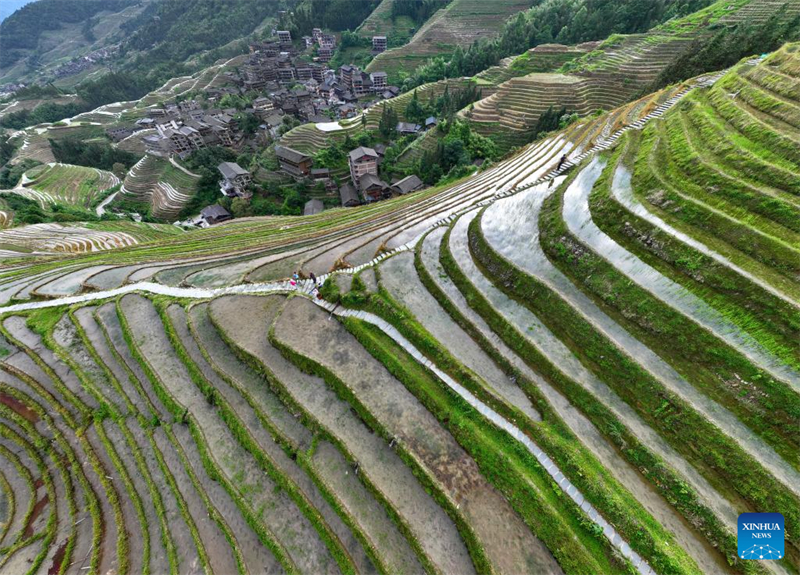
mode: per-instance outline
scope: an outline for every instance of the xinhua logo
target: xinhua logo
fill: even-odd
[[[784,556],[784,516],[779,513],[742,513],[738,519],[738,554],[741,559],[750,560],[778,560]]]

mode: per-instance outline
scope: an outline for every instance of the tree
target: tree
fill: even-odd
[[[250,207],[249,201],[243,198],[237,197],[232,200],[231,205],[231,214],[235,217],[244,217],[249,215],[249,211]]]
[[[412,97],[406,107],[405,116],[408,121],[419,123],[423,122],[427,115],[427,113],[424,107],[418,99],[417,90],[414,90]]]
[[[63,163],[79,165],[107,170],[113,170],[115,164],[121,164],[129,168],[139,160],[141,156],[116,148],[112,148],[108,143],[86,142],[74,136],[57,140],[49,139],[50,146],[56,160]]]
[[[123,163],[119,162],[113,163],[111,171],[120,179],[124,178],[127,172],[127,167]]]
[[[384,103],[382,107],[382,112],[379,124],[379,133],[385,138],[391,138],[395,136],[396,132],[396,127],[398,122],[398,118],[397,114],[392,107]]]
[[[241,113],[234,115],[240,130],[247,135],[251,135],[255,133],[260,123],[259,118],[253,114],[247,113]]]

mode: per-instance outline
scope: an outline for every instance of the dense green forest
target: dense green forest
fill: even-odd
[[[470,76],[498,63],[503,58],[521,53],[540,44],[556,42],[566,44],[572,44],[593,40],[602,40],[613,34],[645,32],[654,26],[673,17],[687,15],[711,4],[714,0],[630,0],[623,2],[616,0],[550,0],[541,3],[509,20],[495,38],[482,38],[466,49],[457,48],[451,58],[438,57],[418,68],[407,81],[409,87],[449,77]]]
[[[312,33],[313,28],[322,28],[334,31],[355,30],[379,4],[381,0],[303,0],[292,13],[283,13],[279,20],[279,28],[291,31],[294,39]]]
[[[128,38],[122,42],[114,67],[115,72],[81,84],[76,89],[81,102],[67,105],[48,104],[32,112],[26,111],[8,115],[0,124],[4,127],[17,129],[43,122],[52,122],[113,102],[140,98],[172,77],[194,72],[196,67],[209,62],[202,61],[193,67],[186,66],[185,61],[205,51],[214,49],[252,33],[264,20],[294,5],[294,0],[160,0],[150,4],[136,17],[122,24],[121,29]],[[23,49],[35,49],[38,36],[33,33],[34,29],[54,29],[58,22],[86,22],[101,10],[120,9],[141,0],[39,0],[17,12],[0,25],[0,67],[5,66],[5,59],[16,61],[25,55]]]
[[[38,0],[23,7],[0,23],[0,69],[8,68],[27,56],[29,51],[36,50],[42,33],[49,30],[57,30],[64,24],[73,24],[86,21],[103,11],[117,12],[133,4],[137,4],[141,0]]]
[[[71,103],[61,104],[50,102],[43,103],[32,110],[23,110],[9,114],[0,119],[0,126],[12,129],[20,129],[41,123],[58,121],[96,108],[104,104],[112,102],[132,100],[141,97],[153,88],[153,83],[145,74],[136,72],[126,73],[118,73],[114,72],[105,75],[95,80],[85,82],[78,87],[77,92],[80,100]]]
[[[49,142],[56,160],[62,163],[78,165],[112,171],[115,164],[119,163],[130,169],[141,157],[126,151],[112,147],[108,144],[95,142],[85,142],[78,138],[71,137],[58,140],[49,139]]]
[[[47,122],[55,122],[70,117],[74,116],[89,109],[84,103],[78,103],[58,104],[51,102],[45,102],[36,107],[34,110],[22,110],[8,114],[0,118],[0,126],[12,129],[21,129],[29,126]]]
[[[418,26],[427,21],[435,12],[449,4],[451,0],[405,0],[394,2],[391,7],[391,17],[394,19],[403,16],[407,16]]]
[[[456,119],[442,121],[437,127],[437,143],[435,148],[424,153],[414,166],[412,173],[417,174],[427,185],[441,184],[467,175],[476,169],[472,162],[477,159],[495,160],[498,156],[497,148],[491,140],[473,131],[468,123]]]
[[[179,63],[203,51],[220,46],[249,34],[268,17],[277,15],[278,11],[288,8],[291,3],[280,0],[193,0],[189,2],[182,0],[160,0],[152,11],[148,9],[144,17],[136,20],[138,25],[122,48],[123,53],[145,52],[136,58],[133,65],[136,70],[146,70],[150,66],[161,63]]]

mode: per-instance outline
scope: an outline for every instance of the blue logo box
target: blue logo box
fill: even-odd
[[[784,557],[784,516],[779,513],[742,513],[738,519],[738,554],[741,559],[750,560],[778,560]]]

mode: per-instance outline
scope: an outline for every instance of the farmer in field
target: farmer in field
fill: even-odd
[[[563,154],[560,159],[557,168],[559,171],[566,160],[567,159],[567,155],[565,154]]]

